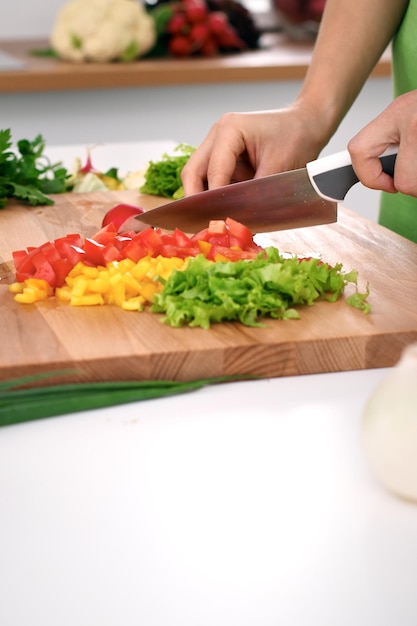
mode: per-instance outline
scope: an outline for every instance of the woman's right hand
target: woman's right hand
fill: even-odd
[[[355,172],[358,177],[365,186],[390,193],[400,192],[417,198],[417,90],[413,90],[398,97],[380,114],[370,122],[350,140],[348,147]],[[394,179],[383,172],[379,157],[391,145],[398,145],[398,154],[396,160]]]

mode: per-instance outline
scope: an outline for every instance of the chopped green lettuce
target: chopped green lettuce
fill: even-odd
[[[358,274],[354,271],[344,274],[340,263],[332,267],[315,258],[307,259],[289,258],[284,259],[276,248],[268,247],[253,260],[244,260],[225,262],[210,262],[202,254],[190,260],[187,267],[180,271],[175,270],[165,283],[162,292],[155,295],[151,311],[164,314],[163,321],[167,324],[174,327],[188,326],[208,329],[211,324],[226,321],[239,321],[246,326],[265,326],[260,320],[265,317],[280,319],[296,319],[300,317],[296,307],[300,305],[312,306],[318,299],[325,299],[331,302],[336,301],[343,292],[348,283],[356,284]],[[357,294],[349,298],[348,303],[367,312],[371,309],[366,301],[367,294]]]
[[[146,171],[144,184],[139,188],[140,192],[144,194],[160,196],[175,199],[180,199],[184,195],[181,177],[181,172],[195,148],[186,144],[180,144],[173,150],[179,153],[175,155],[163,154],[161,160],[157,161],[150,161]]]

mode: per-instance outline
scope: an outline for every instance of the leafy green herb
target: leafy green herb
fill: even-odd
[[[331,267],[315,258],[300,260],[296,258],[284,259],[276,248],[269,247],[254,260],[242,260],[230,262],[210,262],[202,254],[190,260],[188,266],[180,271],[174,271],[164,285],[162,292],[155,295],[151,311],[166,314],[162,321],[174,327],[180,327],[184,325],[197,326],[208,329],[212,323],[237,320],[248,326],[265,326],[258,320],[266,316],[278,319],[299,319],[299,313],[294,307],[298,305],[311,305],[320,298],[333,302],[342,294],[347,283],[357,284],[357,273],[353,271],[343,275],[341,263]],[[348,300],[349,304],[367,312],[371,309],[366,301],[367,294],[357,294]]]
[[[175,199],[183,197],[184,193],[181,178],[181,172],[191,155],[195,150],[195,148],[186,144],[179,144],[174,151],[181,153],[176,155],[163,154],[161,160],[157,161],[151,161],[145,173],[145,182],[139,189],[141,193],[160,196]]]
[[[104,171],[104,176],[107,177],[112,178],[119,183],[121,182],[121,180],[119,176],[118,168],[114,167],[112,167],[105,172]]]
[[[169,22],[173,15],[174,11],[173,4],[169,2],[165,4],[159,4],[148,11],[153,20],[157,37],[154,45],[144,56],[144,58],[149,58],[165,56],[169,53],[168,49],[169,45],[170,33],[167,32],[167,27]]]
[[[50,385],[42,387],[23,387],[25,385],[65,373],[58,371],[0,382],[0,427],[50,417],[145,400],[183,393],[198,389],[209,384],[219,383],[235,379],[231,377],[222,377],[185,382],[171,381],[142,381],[102,382],[63,384]]]
[[[83,45],[83,41],[80,37],[75,34],[72,34],[71,39],[71,43],[73,48],[76,49],[81,49]]]
[[[130,62],[135,60],[138,58],[140,51],[138,43],[135,41],[131,41],[130,43],[125,49],[122,54],[120,58],[120,61],[125,62]]]
[[[30,50],[30,55],[35,56],[47,58],[54,58],[58,59],[60,57],[59,56],[53,48],[49,47],[46,48]]]
[[[52,164],[44,153],[45,143],[43,138],[40,134],[32,141],[24,139],[17,142],[17,151],[12,151],[11,130],[0,130],[0,207],[4,207],[9,198],[16,198],[28,203],[33,206],[40,205],[53,205],[53,200],[47,195],[66,191],[66,180],[70,176],[61,163]]]
[[[161,4],[157,6],[150,12],[153,19],[157,35],[161,35],[165,33],[169,22],[173,15],[174,11],[173,6]]]

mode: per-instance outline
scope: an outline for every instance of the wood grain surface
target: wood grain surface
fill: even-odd
[[[282,251],[305,255],[318,255],[328,263],[342,262],[345,270],[358,269],[360,290],[369,282],[372,313],[367,315],[347,305],[344,298],[335,303],[320,302],[300,309],[301,320],[266,320],[264,328],[249,328],[237,323],[216,324],[209,330],[190,328],[173,329],[163,324],[159,315],[148,313],[126,312],[111,306],[77,308],[52,300],[34,305],[18,305],[6,285],[14,280],[11,250],[35,246],[72,231],[87,236],[99,229],[104,212],[122,200],[149,208],[162,203],[161,199],[141,196],[135,191],[55,195],[55,205],[46,207],[26,207],[12,202],[0,212],[0,380],[41,372],[70,368],[74,371],[58,380],[93,381],[158,379],[187,380],[220,375],[276,377],[325,372],[356,370],[394,365],[405,345],[417,340],[417,245],[341,207],[338,223],[275,233],[267,236]]]
[[[50,48],[48,40],[18,40],[0,41],[0,49],[12,55],[25,64],[24,69],[0,71],[0,93],[84,90],[113,88],[190,85],[201,84],[251,82],[293,80],[303,79],[310,63],[313,46],[312,42],[291,41],[282,33],[268,33],[262,36],[262,49],[209,57],[176,58],[172,57],[150,58],[141,59],[130,63],[72,63],[49,57],[34,55],[32,51],[40,51]],[[391,73],[391,55],[389,49],[383,54],[370,75],[376,77],[389,77]]]

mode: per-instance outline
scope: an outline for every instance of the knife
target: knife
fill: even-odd
[[[210,220],[232,218],[244,224],[254,233],[270,232],[337,222],[337,203],[342,201],[351,187],[359,181],[353,169],[349,153],[345,150],[310,162],[303,168],[231,184],[185,197],[147,211],[124,222],[118,232],[133,230],[138,231],[148,226],[158,227],[169,230],[180,229],[186,233],[195,233],[207,227]],[[398,146],[392,146],[379,157],[382,165],[383,171],[393,176]]]

